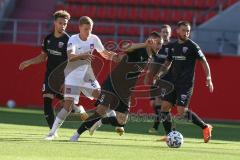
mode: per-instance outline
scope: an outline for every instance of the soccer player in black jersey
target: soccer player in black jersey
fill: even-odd
[[[130,97],[133,89],[136,83],[141,72],[143,71],[149,60],[161,47],[163,40],[158,32],[152,32],[150,35],[148,40],[144,43],[137,44],[133,44],[132,48],[129,48],[127,54],[123,55],[124,56],[118,55],[114,55],[121,60],[117,66],[113,70],[109,75],[103,84],[101,93],[98,99],[99,103],[96,110],[94,114],[89,117],[79,128],[75,134],[71,137],[70,141],[77,141],[80,135],[84,132],[92,127],[96,122],[99,123],[101,118],[105,115],[108,108],[116,110],[116,117],[105,117],[100,121],[104,124],[110,124],[114,126],[124,126],[127,120],[130,107]]]
[[[162,37],[164,42],[162,46],[162,47],[157,54],[153,56],[153,63],[150,64],[148,74],[149,75],[145,76],[145,82],[146,84],[149,83],[149,77],[152,77],[155,71],[156,73],[161,64],[163,64],[167,56],[167,54],[166,50],[168,50],[168,45],[167,45],[170,41],[171,33],[172,33],[170,25],[166,24],[165,24],[161,26],[161,31],[160,33]],[[154,110],[155,114],[156,118],[155,116],[153,127],[148,130],[149,133],[157,133],[160,122],[159,115],[160,115],[161,105],[161,94],[160,92],[160,96],[154,97],[155,96],[151,96],[150,103]],[[152,88],[156,87],[153,84]],[[163,77],[162,79],[164,79]]]
[[[68,35],[65,31],[67,27],[68,22],[70,18],[70,14],[67,11],[61,10],[54,12],[54,31],[45,37],[45,38],[42,44],[42,49],[41,54],[31,59],[22,62],[19,67],[20,70],[23,70],[28,67],[34,64],[38,64],[47,61],[45,76],[45,77],[42,90],[43,92],[44,110],[44,114],[49,127],[51,129],[54,122],[54,111],[52,105],[52,101],[54,97],[54,96],[59,99],[63,101],[63,97],[61,93],[61,89],[62,85],[64,82],[64,62],[66,62],[67,58],[67,43],[69,39]],[[52,78],[50,78],[52,72],[58,67],[61,66],[61,69],[58,69],[59,73]]]
[[[171,108],[175,105],[177,106],[177,113],[176,118],[180,119],[184,118],[190,121],[201,128],[203,131],[204,142],[206,143],[210,140],[211,136],[212,126],[206,123],[195,113],[188,109],[190,100],[193,92],[195,69],[195,64],[197,60],[199,60],[205,72],[206,78],[206,84],[208,87],[210,92],[213,92],[213,85],[209,66],[207,61],[203,53],[198,45],[189,38],[190,32],[191,27],[189,22],[184,21],[180,21],[177,25],[177,32],[178,40],[170,45],[168,52],[168,56],[162,67],[157,75],[157,79],[163,75],[169,68],[171,65],[171,71],[170,69],[166,76],[169,76],[169,81],[174,85],[174,89],[171,93],[164,96],[163,99],[161,109],[161,116],[163,123],[164,128],[167,134],[172,131],[172,122],[170,112]],[[162,138],[166,140],[166,137]]]

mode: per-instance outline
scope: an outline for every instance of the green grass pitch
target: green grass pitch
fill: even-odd
[[[184,138],[184,143],[182,147],[177,149],[168,148],[164,142],[159,142],[155,141],[163,134],[162,126],[160,129],[160,133],[157,135],[151,135],[147,133],[153,122],[128,122],[125,128],[126,132],[122,137],[113,132],[114,128],[110,126],[104,126],[92,136],[89,136],[87,132],[83,134],[77,143],[73,143],[68,141],[70,137],[74,133],[81,122],[74,122],[70,121],[65,123],[59,131],[60,137],[53,141],[45,141],[44,138],[49,131],[42,114],[41,110],[12,109],[0,108],[0,160],[71,160],[75,159],[79,160],[83,159],[90,160],[125,160],[129,159],[134,160],[152,160],[150,159],[159,160],[240,160],[240,125],[236,123],[212,123],[214,128],[212,140],[207,144],[203,144],[202,132],[199,128],[191,124],[184,122],[177,122],[177,130],[183,134]]]

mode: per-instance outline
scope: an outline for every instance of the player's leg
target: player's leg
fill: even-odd
[[[96,110],[92,115],[87,118],[85,122],[82,123],[80,127],[79,127],[77,131],[69,140],[73,142],[78,141],[78,140],[81,134],[85,132],[85,131],[89,129],[99,120],[105,115],[109,107],[107,106],[106,106],[99,104]]]
[[[177,113],[176,118],[183,119],[183,118],[186,119],[199,127],[203,130],[204,142],[206,143],[210,140],[211,136],[212,126],[208,124],[205,123],[197,114],[190,110],[188,108],[192,94],[193,88],[191,88],[187,90],[182,90],[180,95],[178,95],[177,102]]]
[[[165,131],[166,135],[172,131],[172,117],[170,111],[171,113],[171,108],[173,107],[173,103],[172,103],[168,101],[164,100],[163,102],[162,100],[161,112],[160,117]]]
[[[53,125],[52,128],[45,139],[48,140],[52,140],[56,137],[54,135],[56,134],[57,130],[63,123],[66,118],[70,113],[74,104],[77,104],[79,100],[79,96],[81,91],[81,88],[76,86],[69,85],[65,85],[64,88],[64,102],[63,107],[59,112],[56,117]]]
[[[172,117],[170,112],[172,107],[173,107],[176,101],[176,91],[175,88],[172,92],[166,95],[163,95],[162,100],[161,106],[160,121],[162,121],[163,125],[166,135],[172,131]]]
[[[130,100],[126,100],[125,104],[124,102],[120,100],[117,106],[118,107],[113,107],[113,105],[109,105],[111,106],[111,109],[115,109],[115,111],[116,115],[105,117],[104,117],[98,121],[91,127],[89,131],[90,135],[93,135],[94,131],[102,125],[102,124],[111,125],[115,127],[115,130],[120,136],[124,134],[124,125],[126,124],[128,117],[129,110],[130,108],[130,104],[127,102]]]
[[[147,132],[152,133],[157,133],[157,132],[160,122],[161,106],[160,98],[156,97],[156,98],[151,100],[150,102],[152,107],[153,107],[155,115],[153,127],[149,129],[149,131]]]
[[[54,114],[54,110],[52,106],[52,101],[54,97],[54,95],[49,93],[45,93],[43,94],[44,108],[44,116],[47,122],[50,129],[52,128],[54,121],[55,117]]]

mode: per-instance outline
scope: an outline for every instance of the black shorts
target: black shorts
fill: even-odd
[[[151,86],[150,91],[150,100],[155,100],[158,96],[158,98],[162,98],[166,95],[171,93],[172,92],[174,88],[173,84],[169,81],[168,81],[165,79],[159,79],[155,84]]]
[[[193,91],[193,86],[189,87],[183,86],[174,86],[174,88],[172,92],[168,94],[163,96],[162,99],[162,100],[167,101],[173,104],[174,105],[188,107],[188,106],[190,102]]]
[[[115,91],[110,78],[109,76],[105,81],[102,86],[101,93],[97,101],[97,104],[99,104],[110,107],[110,109],[123,113],[129,113],[130,109],[130,100],[131,98],[129,93],[125,93],[127,94],[123,97],[120,97]]]
[[[63,98],[62,88],[64,83],[64,74],[54,75],[48,72],[46,72],[44,81],[42,89],[42,94],[46,94],[47,93],[52,94],[57,98],[62,100]]]

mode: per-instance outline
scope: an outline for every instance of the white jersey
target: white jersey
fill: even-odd
[[[72,35],[69,40],[68,43],[67,51],[70,52],[75,55],[79,55],[84,53],[88,53],[92,54],[95,49],[98,51],[96,52],[103,52],[105,49],[97,35],[91,34],[90,34],[86,41],[81,40],[78,33],[74,35]],[[91,71],[91,65],[88,61],[84,60],[79,60],[72,62],[68,62],[67,66],[65,70],[67,73],[72,72],[81,72],[84,70],[90,69]]]
[[[85,60],[79,60],[72,62],[68,62],[68,63],[65,69],[65,87],[66,85],[65,97],[73,97],[74,94],[75,100],[76,101],[79,96],[80,92],[79,91],[83,92],[86,96],[92,99],[90,90],[97,89],[101,88],[100,87],[100,86],[96,79],[91,66],[91,65],[92,64]],[[71,36],[68,42],[68,44],[67,51],[72,53],[73,54],[78,55],[89,52],[88,53],[92,54],[94,50],[97,50],[97,52],[103,52],[105,49],[97,35],[91,34],[90,34],[86,41],[81,40],[79,36],[79,34],[74,34],[76,35]],[[75,88],[73,87],[71,86],[75,86]]]

